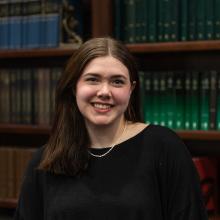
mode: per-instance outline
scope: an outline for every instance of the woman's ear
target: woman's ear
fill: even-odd
[[[136,85],[136,81],[133,81],[131,84],[131,93],[133,91]]]

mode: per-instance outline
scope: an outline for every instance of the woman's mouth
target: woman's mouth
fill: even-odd
[[[108,110],[112,107],[114,106],[110,104],[98,103],[92,103],[93,106],[97,109],[104,110]]]

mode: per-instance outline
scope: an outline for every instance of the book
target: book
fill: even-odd
[[[0,49],[8,49],[9,47],[9,2],[6,0],[1,0],[0,3],[0,35]]]
[[[207,71],[203,71],[205,72],[201,72],[200,84],[199,88],[200,86],[200,124],[199,128],[202,130],[209,130],[209,125],[210,117],[209,119],[210,113],[209,115],[210,103],[210,73]]]

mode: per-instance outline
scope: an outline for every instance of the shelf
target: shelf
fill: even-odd
[[[148,43],[128,44],[126,45],[132,53],[149,53],[172,52],[182,52],[205,51],[220,51],[220,40],[211,40],[207,41],[199,41],[177,42],[166,42]],[[28,49],[6,50],[0,50],[0,58],[2,59],[19,58],[26,58],[49,57],[54,57],[71,56],[76,48],[75,49],[73,45],[72,49],[71,47],[49,48],[41,49]]]
[[[33,125],[28,125],[10,124],[0,124],[0,133],[3,134],[25,134],[48,135],[50,134],[50,128],[49,126]],[[199,130],[191,131],[179,130],[175,132],[184,140],[198,140],[211,141],[220,141],[220,131],[205,131]]]
[[[220,131],[203,131],[199,130],[191,131],[185,131],[181,130],[183,131],[176,131],[177,134],[184,140],[191,140],[208,141],[220,141]]]
[[[210,40],[208,41],[197,41],[177,42],[165,42],[147,43],[131,44],[127,44],[128,49],[133,53],[153,53],[168,52],[166,53],[175,52],[183,52],[212,51],[220,51],[220,40]]]
[[[9,124],[1,124],[0,127],[0,133],[3,134],[23,134],[44,135],[49,135],[50,131],[50,127],[48,126],[31,125],[27,125]]]
[[[51,57],[57,57],[70,56],[72,55],[74,51],[74,47],[72,48],[64,48],[60,47],[62,48],[54,48],[36,49],[26,49],[8,50],[0,50],[0,59],[21,58],[34,58]]]
[[[17,204],[17,199],[0,199],[0,208],[7,208],[11,209],[12,207],[12,209],[16,208]]]

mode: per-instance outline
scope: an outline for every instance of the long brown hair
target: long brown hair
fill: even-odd
[[[91,60],[95,58],[109,55],[119,60],[128,68],[131,82],[137,82],[131,95],[128,107],[125,113],[125,119],[131,121],[136,122],[141,121],[139,101],[139,83],[136,65],[132,56],[126,47],[121,43],[111,38],[106,37],[104,38],[94,38],[87,41],[75,52],[69,60],[65,69],[58,83],[56,92],[55,103],[56,108],[54,122],[53,122],[51,135],[48,142],[45,147],[43,157],[38,169],[46,170],[58,174],[75,175],[85,170],[88,166],[89,156],[87,150],[90,145],[90,139],[86,129],[84,119],[80,112],[76,103],[75,93],[76,89],[76,85],[85,67]]]

